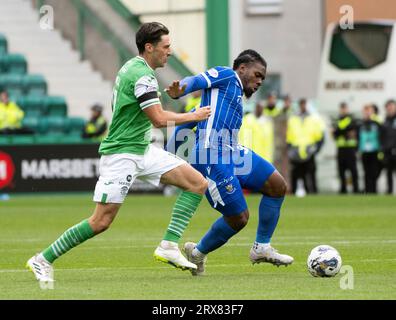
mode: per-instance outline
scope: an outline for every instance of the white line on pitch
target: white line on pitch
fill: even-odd
[[[396,239],[378,240],[371,239],[373,240],[347,240],[325,241],[330,245],[343,245],[378,244],[396,244]],[[99,246],[91,245],[95,243],[92,241],[90,246],[79,247],[79,250],[84,250],[113,249],[128,249],[151,248],[155,248],[157,244],[145,244],[109,246]],[[274,246],[280,245],[285,246],[315,245],[323,241],[297,241],[291,242],[277,241],[273,241]],[[25,251],[31,251],[31,248],[1,248],[0,252]],[[253,242],[247,243],[229,243],[225,246],[232,247],[244,247],[251,246]]]
[[[0,243],[17,243],[40,242],[49,242],[55,240],[52,238],[28,238],[24,239],[4,238],[0,238]],[[99,237],[94,239],[95,242],[132,242],[141,241],[142,237],[128,238],[103,238]],[[328,239],[332,236],[327,237],[309,236],[280,236],[276,238],[280,241],[289,239],[306,240],[316,240],[320,241],[323,239]],[[364,240],[360,237],[355,237],[347,237],[352,240],[345,240],[345,241],[368,241],[375,240],[388,241],[386,240],[395,241],[392,239],[383,239],[383,237],[377,236],[368,237],[364,237]],[[144,241],[160,241],[162,237],[144,237]],[[254,239],[254,234],[252,237],[244,236],[238,236],[238,240],[247,240]],[[343,239],[335,239],[331,241],[344,241]],[[189,236],[190,239],[193,236]],[[199,238],[199,236],[196,237]]]
[[[167,269],[171,268],[167,266],[151,267],[140,267],[138,266],[134,267],[104,267],[82,268],[56,268],[56,271],[78,272],[83,271],[104,271],[125,270],[148,270]],[[372,259],[352,260],[348,260],[348,263],[371,262],[377,262],[390,261],[388,262],[396,261],[396,258],[390,258],[388,259]],[[232,264],[218,264],[208,265],[209,268],[237,267],[238,267],[251,265],[247,262],[248,263]],[[26,272],[29,270],[19,269],[0,269],[0,273],[15,273]],[[296,262],[293,264],[297,264],[301,265],[306,263],[304,262]]]

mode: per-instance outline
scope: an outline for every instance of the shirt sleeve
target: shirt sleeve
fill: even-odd
[[[181,80],[180,85],[182,86],[186,85],[186,89],[184,95],[188,94],[192,92],[213,87],[217,88],[229,82],[233,78],[235,77],[235,73],[232,69],[228,68],[221,67],[217,67],[208,70],[202,73],[195,76],[187,77]]]
[[[215,67],[217,68],[212,68],[201,74],[205,79],[209,88],[212,87],[216,88],[228,83],[229,81],[235,77],[235,73],[231,68],[219,67]]]
[[[138,80],[135,85],[134,92],[137,99],[142,110],[156,104],[161,104],[158,96],[158,92],[159,88],[158,83],[155,77],[151,76],[145,75]]]
[[[202,75],[203,74],[199,74],[199,75],[187,77],[181,80],[180,82],[180,86],[182,87],[186,84],[186,88],[184,93],[183,96],[189,94],[189,93],[204,89],[209,88],[208,84],[206,80]]]

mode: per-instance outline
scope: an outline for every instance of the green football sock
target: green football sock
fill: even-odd
[[[185,191],[180,194],[174,206],[171,219],[166,232],[163,239],[169,241],[178,243],[196,210],[201,201],[203,197],[202,195]]]
[[[74,226],[69,229],[60,237],[45,250],[42,253],[44,257],[48,262],[52,263],[58,258],[76,246],[93,237],[94,236],[94,232],[89,224],[88,220],[85,220],[80,223]]]

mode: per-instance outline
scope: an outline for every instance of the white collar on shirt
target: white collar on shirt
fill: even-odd
[[[233,70],[234,71],[238,81],[243,91],[243,85],[241,81],[237,72]]]

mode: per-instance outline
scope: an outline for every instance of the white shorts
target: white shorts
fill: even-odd
[[[95,188],[93,201],[104,203],[123,203],[126,196],[135,179],[138,179],[152,184],[158,187],[162,175],[177,167],[188,163],[176,156],[156,146],[150,145],[144,155],[128,154],[103,155],[100,160],[99,169],[100,176]]]

